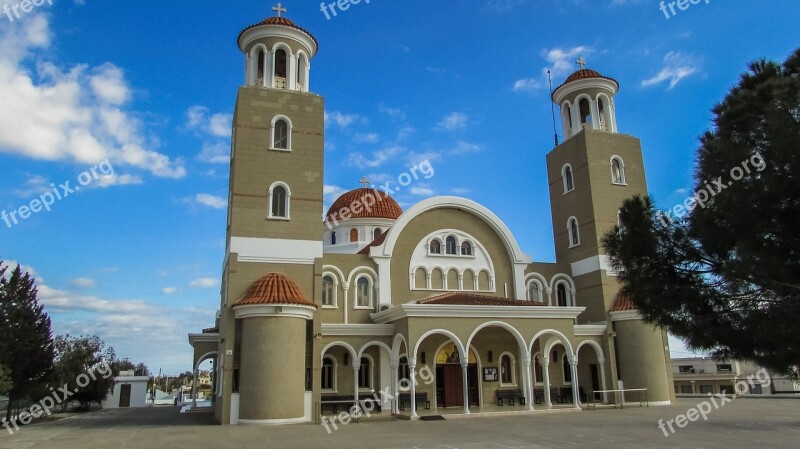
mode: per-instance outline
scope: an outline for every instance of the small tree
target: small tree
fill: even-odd
[[[67,385],[71,391],[77,392],[70,398],[81,403],[81,409],[88,410],[92,403],[100,403],[107,398],[114,385],[114,375],[104,377],[97,372],[97,368],[102,363],[113,363],[115,356],[113,348],[109,347],[97,336],[85,337],[73,337],[67,335],[57,337],[55,341],[56,354],[55,371],[55,377],[58,385]],[[66,408],[66,402],[62,406]]]
[[[38,301],[38,292],[33,278],[18,266],[7,276],[7,268],[0,260],[0,364],[6,367],[11,384],[8,394],[8,404],[6,412],[6,419],[11,420],[12,409],[16,401],[21,400],[49,377],[53,369],[54,351],[50,319],[43,307]]]
[[[2,365],[0,365],[0,396],[6,396],[13,386],[13,384],[10,375],[10,371]]]

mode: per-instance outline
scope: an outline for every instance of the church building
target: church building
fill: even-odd
[[[403,209],[387,193],[365,187],[345,193],[327,210],[323,210],[324,149],[324,97],[313,91],[310,68],[319,46],[312,34],[284,16],[279,6],[276,15],[243,30],[237,40],[246,62],[245,84],[239,89],[233,122],[226,252],[223,264],[220,308],[213,328],[189,335],[195,371],[205,360],[213,360],[215,417],[220,424],[287,424],[309,422],[365,398],[380,402],[372,405],[411,420],[427,414],[474,414],[495,411],[541,412],[556,408],[576,409],[590,402],[620,402],[619,388],[643,391],[626,393],[627,399],[665,405],[674,399],[667,333],[644,323],[631,301],[619,294],[620,286],[601,245],[602,236],[617,223],[618,211],[624,199],[647,192],[640,140],[620,132],[615,114],[618,82],[583,65],[552,93],[552,100],[559,109],[565,140],[546,156],[556,262],[536,262],[520,248],[515,237],[502,220],[503,211],[493,211],[465,197],[433,197]]]

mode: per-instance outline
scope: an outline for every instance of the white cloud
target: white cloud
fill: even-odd
[[[217,287],[218,283],[217,279],[213,278],[198,278],[190,282],[190,286],[197,288],[212,288]]]
[[[158,177],[183,178],[186,173],[183,163],[155,150],[155,138],[146,136],[135,112],[122,108],[132,98],[132,91],[124,77],[122,69],[109,62],[96,67],[81,63],[66,70],[59,69],[60,64],[48,59],[53,36],[46,16],[39,14],[13,25],[0,28],[0,45],[4,49],[0,58],[0,97],[4,100],[0,111],[0,151],[39,160],[93,164],[108,158],[116,165],[129,166],[148,171]]]
[[[546,80],[547,70],[551,70],[554,81],[563,77],[573,72],[578,69],[576,62],[578,58],[586,56],[594,52],[589,46],[577,46],[570,48],[555,48],[543,51],[543,56],[550,66],[543,68],[542,72]]]
[[[373,152],[368,156],[362,153],[351,153],[349,154],[347,163],[350,165],[360,169],[380,167],[381,166],[400,153],[407,151],[407,149],[400,146],[394,145]]]
[[[204,162],[212,164],[227,164],[231,161],[230,150],[230,145],[222,142],[218,142],[214,143],[206,142],[203,146],[202,152],[198,155],[198,159]]]
[[[642,87],[647,87],[654,86],[669,80],[668,90],[673,89],[680,82],[684,79],[699,72],[700,68],[700,61],[693,57],[679,52],[671,51],[664,56],[664,66],[660,72],[652,78],[642,81]]]
[[[165,295],[172,295],[176,293],[177,293],[178,289],[174,287],[167,287],[163,289],[162,292]]]
[[[406,113],[402,109],[389,107],[382,103],[379,106],[379,112],[388,116],[393,120],[402,122],[406,121],[407,117]]]
[[[374,132],[369,134],[357,134],[353,139],[354,143],[359,144],[367,144],[376,143],[380,141],[380,136]]]
[[[424,187],[412,187],[410,190],[411,194],[414,195],[426,197],[430,197],[434,195],[434,190]]]
[[[85,288],[91,288],[95,286],[95,280],[88,278],[83,277],[81,278],[77,278],[72,281],[71,284],[73,287],[78,288],[84,289]]]
[[[143,184],[142,178],[137,175],[123,174],[121,175],[117,175],[105,177],[101,177],[94,183],[91,185],[96,187],[105,188],[118,186],[133,185],[138,185]]]
[[[464,129],[467,125],[469,121],[469,118],[467,114],[459,112],[453,112],[444,117],[437,125],[437,128],[449,131],[454,131]]]
[[[333,125],[337,125],[340,129],[344,129],[356,123],[364,122],[367,120],[355,114],[347,114],[336,111],[327,112],[327,110],[324,115],[324,119],[325,127],[327,128]]]
[[[201,194],[196,194],[195,200],[198,204],[215,209],[223,209],[227,207],[227,202],[225,198],[208,194]]]
[[[541,79],[529,78],[517,80],[514,84],[513,89],[516,92],[529,92],[536,91],[542,89],[546,87],[546,83]]]
[[[481,145],[464,141],[458,141],[455,147],[454,147],[447,152],[452,155],[456,155],[470,153],[476,153],[480,152],[484,149]]]
[[[197,105],[189,108],[186,113],[186,122],[185,126],[189,129],[195,130],[216,137],[230,137],[232,128],[232,121],[233,117],[231,114],[219,113],[211,114],[207,107]]]
[[[39,175],[29,177],[22,188],[13,190],[13,193],[20,198],[29,198],[37,196],[49,191],[52,189],[50,180]]]

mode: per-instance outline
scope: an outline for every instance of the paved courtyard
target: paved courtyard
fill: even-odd
[[[498,448],[511,449],[558,448],[767,448],[795,448],[800,446],[800,400],[784,399],[744,399],[736,400],[710,413],[708,422],[692,422],[667,438],[657,426],[659,419],[669,420],[700,403],[702,399],[680,399],[677,404],[667,407],[633,408],[495,418],[467,418],[442,421],[390,421],[382,418],[344,426],[329,435],[322,426],[302,425],[283,427],[238,426],[224,427],[212,425],[208,414],[181,414],[173,407],[103,411],[62,420],[31,425],[11,437],[5,430],[0,437],[0,448],[19,449],[185,449],[315,448],[456,449]]]

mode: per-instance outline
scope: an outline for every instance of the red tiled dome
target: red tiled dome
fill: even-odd
[[[637,310],[635,305],[629,296],[625,295],[621,292],[616,295],[616,297],[613,305],[610,312],[617,312]]]
[[[267,25],[274,25],[283,26],[295,29],[300,31],[308,35],[313,40],[317,47],[319,47],[319,44],[316,38],[307,30],[299,26],[291,20],[284,17],[277,17],[273,16],[266,19],[256,24],[250,26],[244,29],[240,34],[237,40],[241,39],[242,34],[251,29],[257,27]]]
[[[283,274],[277,273],[271,273],[252,284],[246,295],[233,306],[234,307],[249,305],[291,305],[310,306],[317,307],[305,295],[298,285],[291,279]]]
[[[360,188],[346,193],[337,199],[330,208],[326,216],[325,221],[347,221],[339,217],[339,215],[343,208],[351,211],[349,219],[366,218],[397,219],[402,215],[403,211],[396,201],[386,194],[376,189],[364,188]]]
[[[601,79],[608,80],[616,84],[619,89],[619,83],[615,79],[605,76],[594,70],[588,69],[580,69],[569,76],[561,85],[556,88],[554,92],[568,84],[578,81],[582,80],[591,79]]]

